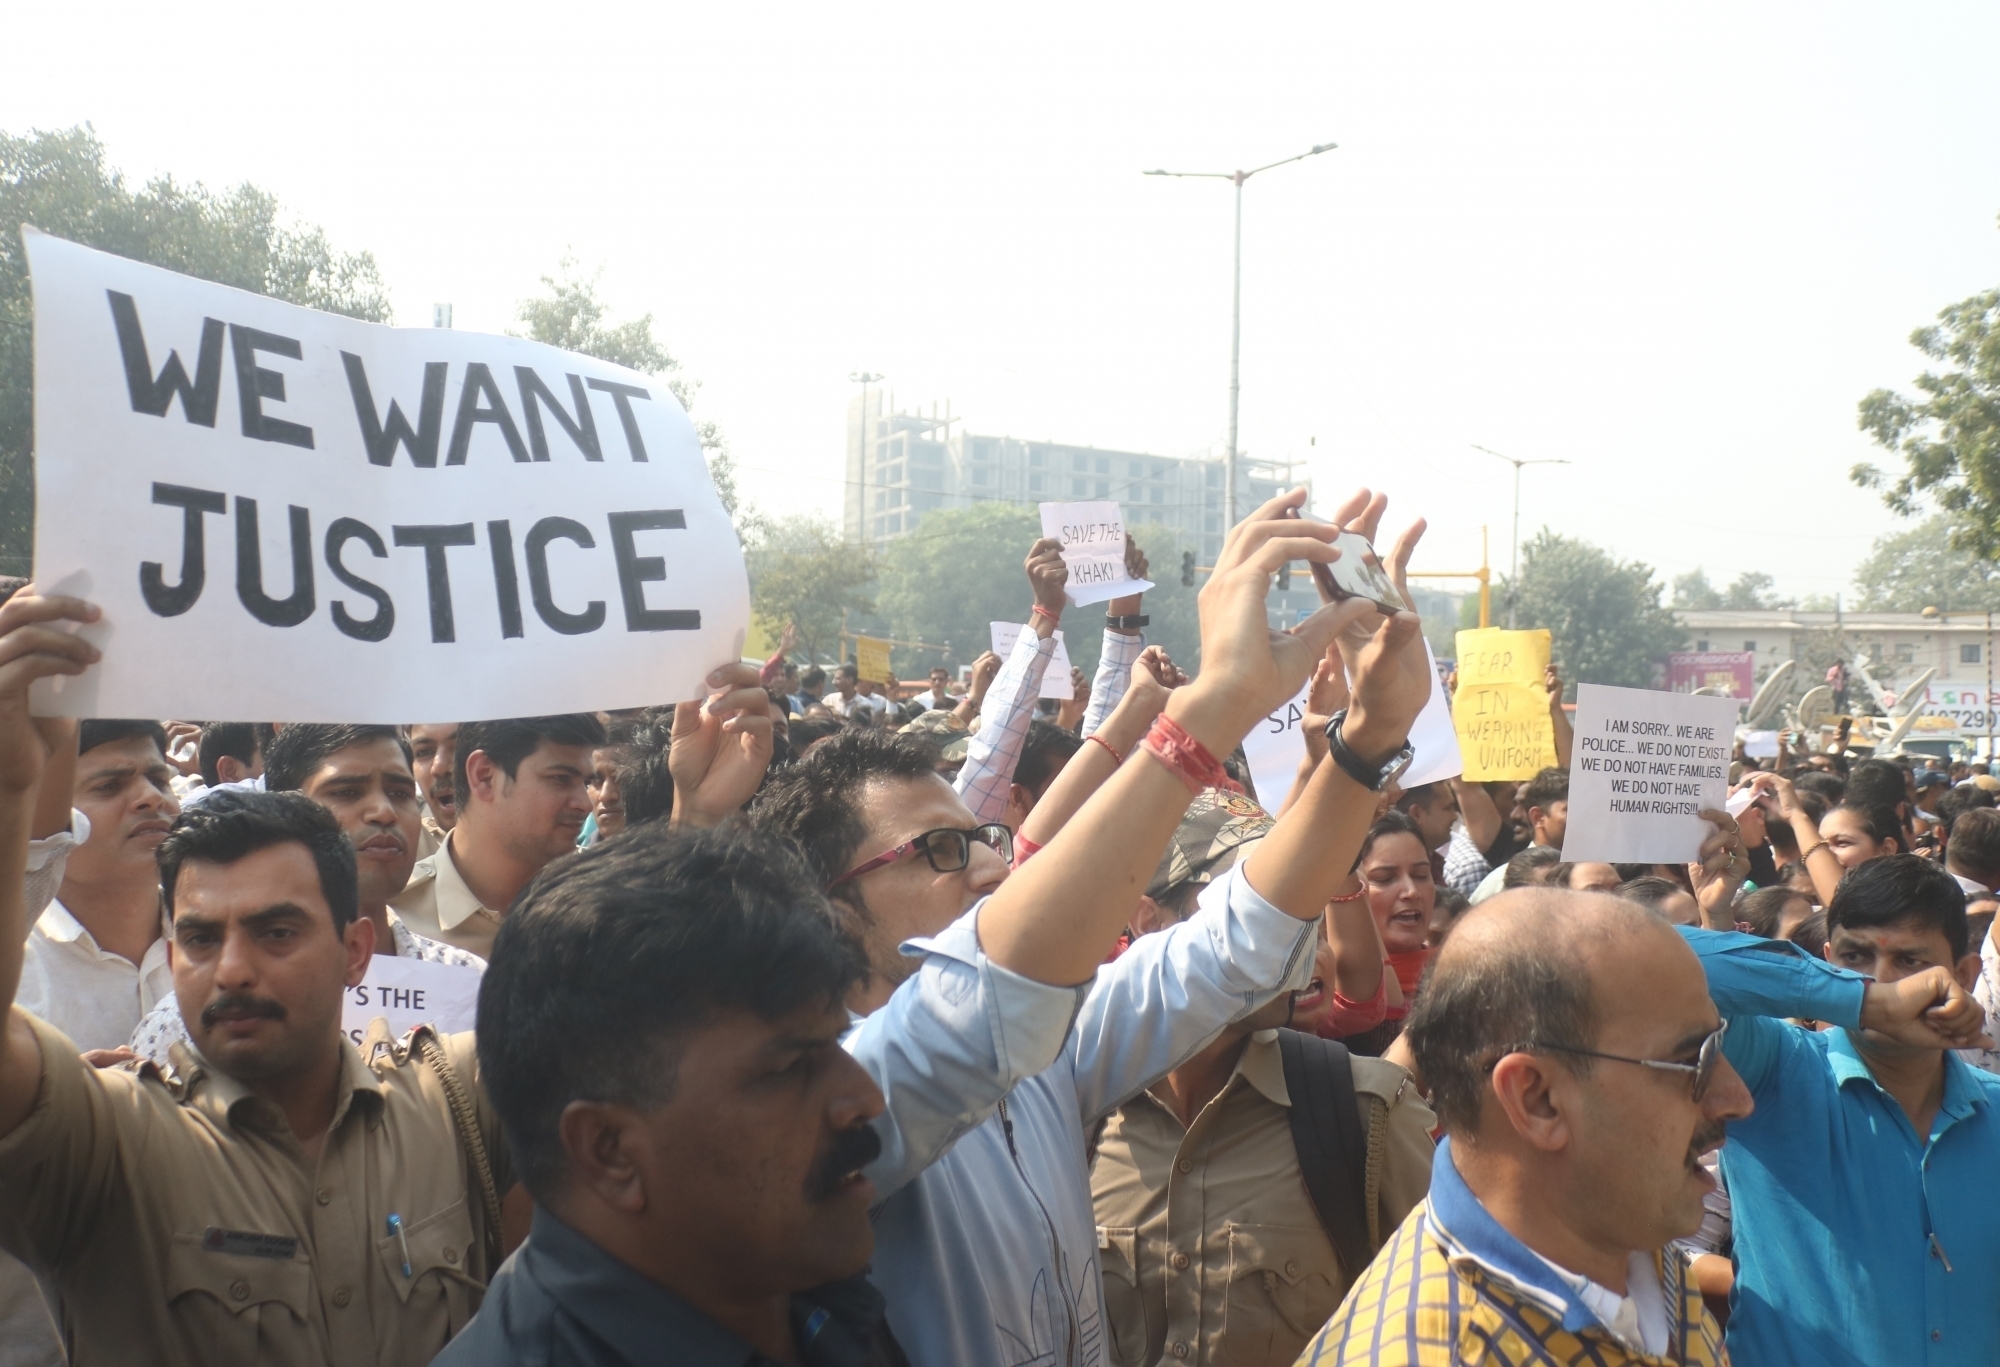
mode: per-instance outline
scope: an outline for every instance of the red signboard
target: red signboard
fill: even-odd
[[[1754,654],[1747,652],[1675,652],[1668,655],[1667,690],[1681,693],[1690,693],[1705,687],[1718,695],[1748,700],[1754,693]]]

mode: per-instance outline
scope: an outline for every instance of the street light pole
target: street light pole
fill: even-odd
[[[1243,185],[1250,177],[1270,169],[1306,159],[1336,148],[1337,144],[1330,142],[1314,146],[1306,152],[1247,171],[1239,170],[1230,173],[1176,172],[1158,169],[1146,171],[1144,175],[1186,178],[1217,178],[1230,180],[1235,187],[1232,310],[1232,330],[1229,397],[1228,442],[1224,470],[1224,534],[1237,522],[1238,421],[1240,386],[1240,356],[1242,197]]]
[[[1502,460],[1514,466],[1514,489],[1512,547],[1508,588],[1508,629],[1516,629],[1516,603],[1518,587],[1518,569],[1521,471],[1524,466],[1548,464],[1572,464],[1567,459],[1516,459],[1476,444],[1472,444],[1474,449]]]

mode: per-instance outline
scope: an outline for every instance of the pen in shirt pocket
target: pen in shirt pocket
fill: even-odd
[[[404,1225],[400,1214],[392,1212],[387,1217],[388,1232],[397,1238],[402,1258],[401,1271],[405,1278],[412,1277],[410,1254]]]

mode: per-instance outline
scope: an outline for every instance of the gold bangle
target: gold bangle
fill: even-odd
[[[1800,858],[1800,863],[1803,864],[1809,859],[1812,854],[1827,848],[1827,842],[1822,840],[1803,852]]]

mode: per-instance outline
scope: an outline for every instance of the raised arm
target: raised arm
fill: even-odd
[[[1556,667],[1552,664],[1545,669],[1544,685],[1547,692],[1554,748],[1556,753],[1556,767],[1567,770],[1570,766],[1573,743],[1573,726],[1563,705],[1564,684]]]
[[[1036,803],[1017,834],[1017,851],[1032,851],[1048,844],[1069,820],[1137,747],[1155,718],[1162,712],[1172,689],[1187,681],[1160,647],[1148,647],[1131,670],[1134,679],[1103,726],[1072,756]]]
[[[1501,829],[1502,816],[1483,784],[1465,781],[1461,776],[1454,776],[1449,780],[1458,798],[1461,816],[1469,839],[1481,854],[1491,848]]]
[[[1146,645],[1143,626],[1111,626],[1111,620],[1131,618],[1141,613],[1143,594],[1132,594],[1113,599],[1107,604],[1107,624],[1089,701],[1079,733],[1086,739],[1104,725],[1132,680],[1132,668]],[[1128,575],[1135,580],[1144,580],[1149,570],[1149,561],[1128,533],[1126,541],[1126,566]]]
[[[11,1010],[19,985],[30,922],[24,884],[38,789],[51,760],[51,729],[60,737],[66,728],[43,728],[29,714],[28,686],[38,678],[79,675],[100,657],[96,647],[60,628],[64,623],[96,621],[98,609],[76,598],[39,596],[30,585],[0,604],[0,995],[0,1008],[6,1008],[4,1036],[0,1036],[0,1137],[12,1132],[30,1113],[41,1082],[41,1050],[25,1019]]]
[[[1791,825],[1801,856],[1822,906],[1829,904],[1845,872],[1835,855],[1820,835],[1817,823],[1799,801],[1793,782],[1780,774],[1753,776],[1753,784],[1767,786],[1775,795],[1781,817]]]
[[[969,728],[979,716],[986,697],[1003,663],[997,655],[989,650],[978,656],[971,668],[967,692],[953,708],[953,712],[960,722]]]
[[[1011,784],[1048,664],[1054,657],[1053,636],[1063,608],[1067,574],[1058,541],[1046,538],[1035,541],[1024,565],[1035,597],[1028,625],[987,694],[978,729],[971,738],[966,757],[954,785],[978,823],[998,822],[1004,817]]]

